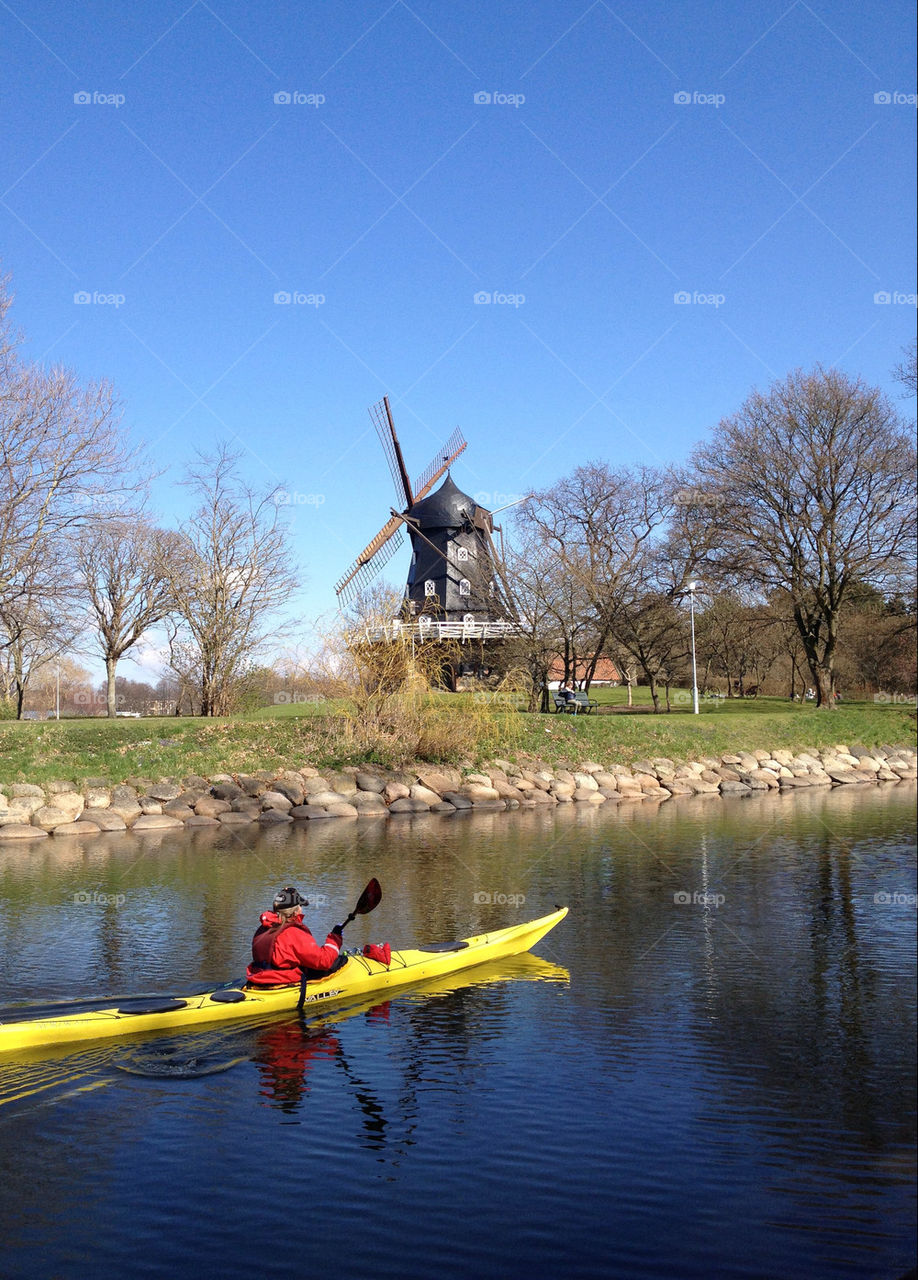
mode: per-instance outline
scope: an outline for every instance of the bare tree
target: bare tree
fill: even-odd
[[[902,398],[908,398],[915,395],[918,390],[918,342],[914,339],[903,350],[903,358],[893,371],[893,376],[906,388]]]
[[[200,686],[200,713],[205,716],[224,715],[230,711],[233,686],[240,679],[269,640],[281,633],[276,614],[297,590],[298,581],[288,548],[286,528],[280,523],[274,494],[258,495],[238,478],[235,469],[240,457],[222,446],[213,457],[202,456],[186,482],[199,499],[199,506],[183,527],[170,553],[159,566],[172,595],[181,626],[173,639],[173,651],[181,654],[185,670],[192,654]]]
[[[787,592],[821,706],[833,705],[835,694],[835,658],[840,614],[853,587],[861,581],[889,591],[910,575],[915,543],[915,442],[882,393],[835,370],[818,368],[813,372],[796,371],[765,393],[754,392],[735,415],[720,422],[710,442],[699,447],[692,456],[697,485],[716,498],[709,508],[719,547],[708,555],[709,568],[766,595],[782,589]]]
[[[17,719],[22,717],[27,690],[31,681],[39,672],[71,649],[80,629],[79,623],[71,620],[71,615],[61,607],[53,583],[47,586],[45,576],[34,566],[21,582],[15,598],[0,602],[0,681],[6,698],[12,703]]]
[[[116,670],[118,661],[135,645],[150,628],[162,620],[172,608],[173,598],[164,567],[168,562],[171,550],[179,541],[178,536],[155,528],[141,514],[127,518],[95,520],[83,529],[76,545],[76,559],[94,627],[106,666],[106,700],[108,717],[116,716]]]
[[[24,360],[19,352],[20,338],[8,324],[9,292],[0,280],[0,601],[12,602],[25,593],[30,567],[39,558],[53,559],[52,545],[90,517],[96,500],[133,486],[129,474],[138,460],[125,445],[119,428],[119,411],[112,388],[105,382],[80,385],[73,373],[63,369],[45,370]]]

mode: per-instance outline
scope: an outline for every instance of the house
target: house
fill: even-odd
[[[595,673],[591,681],[591,687],[617,687],[621,682],[621,676],[613,661],[607,657],[601,656],[596,660]],[[548,689],[557,689],[564,679],[565,670],[563,658],[556,656],[552,663],[548,675]],[[588,660],[581,660],[576,663],[573,682],[580,687],[585,679]]]

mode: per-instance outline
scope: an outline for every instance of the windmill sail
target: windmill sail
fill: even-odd
[[[369,412],[374,424],[390,469],[400,509],[406,509],[414,502],[410,482],[393,422],[388,396],[370,407]]]
[[[400,526],[401,522],[400,517],[393,517],[374,538],[348,570],[336,584],[335,589],[342,604],[349,603],[361,591],[365,589],[403,544],[403,537]]]
[[[467,443],[458,427],[451,435],[436,457],[429,464],[415,482],[415,501],[419,501],[431,491],[435,483],[442,477],[452,464],[455,459],[466,449]]]

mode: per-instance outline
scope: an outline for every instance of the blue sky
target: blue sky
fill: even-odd
[[[912,6],[790,3],[464,3],[248,4],[235,0],[124,3],[0,0],[4,117],[0,186],[0,262],[13,278],[16,316],[33,356],[115,381],[131,432],[165,468],[153,496],[164,521],[180,522],[189,496],[175,485],[194,449],[230,439],[244,449],[249,480],[298,495],[287,511],[306,582],[296,607],[307,622],[335,611],[334,581],[387,518],[395,497],[366,406],[389,393],[410,470],[417,475],[457,424],[470,442],[453,478],[486,505],[497,506],[599,457],[615,464],[675,461],[750,392],[799,365],[835,364],[899,395],[890,373],[915,329]],[[408,565],[404,550],[386,573],[401,584]]]

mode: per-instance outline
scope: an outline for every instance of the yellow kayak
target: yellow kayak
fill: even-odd
[[[159,997],[104,1003],[108,1006],[57,1013],[44,1010],[36,1017],[27,1006],[0,1008],[0,1053],[34,1047],[71,1044],[144,1032],[192,1030],[259,1017],[297,1011],[301,993],[298,985],[278,988],[226,987],[182,998]],[[406,950],[392,949],[390,966],[361,955],[349,955],[346,963],[335,972],[307,983],[302,1011],[312,1017],[323,1009],[386,994],[407,986],[529,951],[568,914],[566,906],[536,920],[453,942]]]

